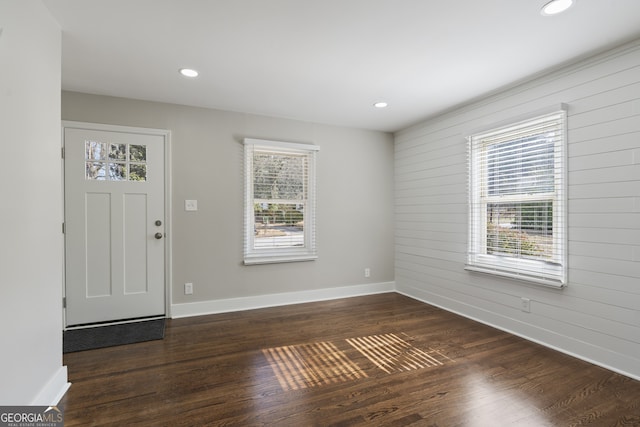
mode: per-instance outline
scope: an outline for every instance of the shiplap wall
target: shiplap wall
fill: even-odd
[[[538,77],[397,133],[395,140],[395,240],[395,277],[398,291],[407,295],[505,330],[640,380],[640,39],[599,55]],[[568,170],[569,280],[566,288],[558,290],[464,270],[467,244],[467,149],[465,137],[470,130],[524,115],[561,103],[568,103]],[[530,298],[530,313],[521,311],[521,297]]]

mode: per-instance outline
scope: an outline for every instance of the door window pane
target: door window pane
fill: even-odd
[[[86,179],[93,180],[105,180],[105,163],[99,162],[86,162],[85,168],[86,170]]]
[[[134,144],[130,145],[130,160],[133,162],[146,162],[146,146],[144,145],[132,145]]]
[[[85,141],[85,160],[105,160],[106,156],[105,143],[98,142],[94,141]]]
[[[122,163],[109,163],[109,179],[113,181],[127,181],[127,173],[126,164]]]
[[[132,144],[109,143],[93,141],[85,141],[85,179],[90,180],[133,181],[147,181],[146,145]]]
[[[146,164],[132,164],[130,165],[129,174],[129,180],[132,181],[146,181]]]
[[[126,160],[126,155],[127,145],[125,144],[115,144],[111,143],[110,146],[109,159],[112,160],[122,160],[122,161]]]

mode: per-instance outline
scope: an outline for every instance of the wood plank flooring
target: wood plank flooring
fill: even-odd
[[[73,353],[64,355],[72,386],[60,404],[65,410],[65,426],[115,425],[120,426],[442,426],[640,426],[640,382],[400,295],[391,293],[369,296],[167,321],[165,340]]]

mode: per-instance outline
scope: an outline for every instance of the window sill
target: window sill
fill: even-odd
[[[557,289],[562,289],[567,285],[560,279],[530,275],[514,271],[506,271],[491,267],[486,267],[474,265],[466,265],[464,270],[475,272],[497,276],[509,278],[520,281],[526,282]]]
[[[314,261],[319,257],[316,255],[297,255],[295,256],[264,256],[244,257],[244,265],[258,265],[263,264],[284,263],[295,262]]]

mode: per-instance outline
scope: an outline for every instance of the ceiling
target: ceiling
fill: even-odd
[[[640,0],[577,0],[570,10],[557,16],[541,16],[540,9],[546,0],[114,0],[42,0],[63,28],[62,87],[66,90],[196,106],[392,132],[543,71],[640,37]],[[181,76],[177,70],[183,67],[198,69],[200,76],[192,80]],[[372,104],[383,99],[390,106],[378,110]]]

